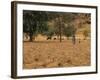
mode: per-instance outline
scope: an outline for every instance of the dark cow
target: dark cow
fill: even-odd
[[[51,39],[50,35],[48,38],[47,36],[47,40],[51,40]]]
[[[52,38],[55,40],[56,40],[56,38]]]

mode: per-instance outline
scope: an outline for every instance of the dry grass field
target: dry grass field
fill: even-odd
[[[41,41],[29,42],[25,42],[24,41],[23,46],[24,44],[23,49],[24,50],[23,57],[24,55],[23,60],[23,68],[26,69],[42,68],[47,68],[62,67],[71,67],[75,66],[73,67],[78,66],[89,66],[90,64],[90,40],[81,40],[80,44],[78,40],[77,41],[75,45],[73,45],[71,40],[62,41],[61,44],[59,41],[53,40],[54,41],[49,40],[47,41]]]

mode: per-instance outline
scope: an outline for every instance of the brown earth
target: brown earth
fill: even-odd
[[[28,42],[24,42],[24,44],[23,51],[24,49],[23,57],[24,55],[23,60],[23,68],[26,69],[41,68],[46,68],[61,67],[70,67],[75,66],[73,67],[78,66],[90,66],[90,40],[81,40],[79,44],[79,42],[78,39],[75,45],[73,45],[71,40],[61,41],[63,42],[55,41],[47,40],[49,41],[42,41]]]

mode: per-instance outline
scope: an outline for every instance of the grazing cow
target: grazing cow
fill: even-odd
[[[55,40],[56,40],[56,38],[52,38]]]
[[[48,38],[47,36],[47,40],[51,40],[51,39],[50,35]]]

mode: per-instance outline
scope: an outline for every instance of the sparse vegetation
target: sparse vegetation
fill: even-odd
[[[42,68],[46,68],[61,67],[68,67],[83,66],[90,66],[90,54],[91,56],[90,51],[90,41],[88,40],[82,40],[82,43],[78,43],[78,42],[77,40],[75,45],[73,45],[71,40],[67,40],[60,43],[59,41],[52,41],[54,40],[45,42],[41,41],[43,42],[24,42],[24,57],[23,66],[24,64],[23,68],[26,69]]]

